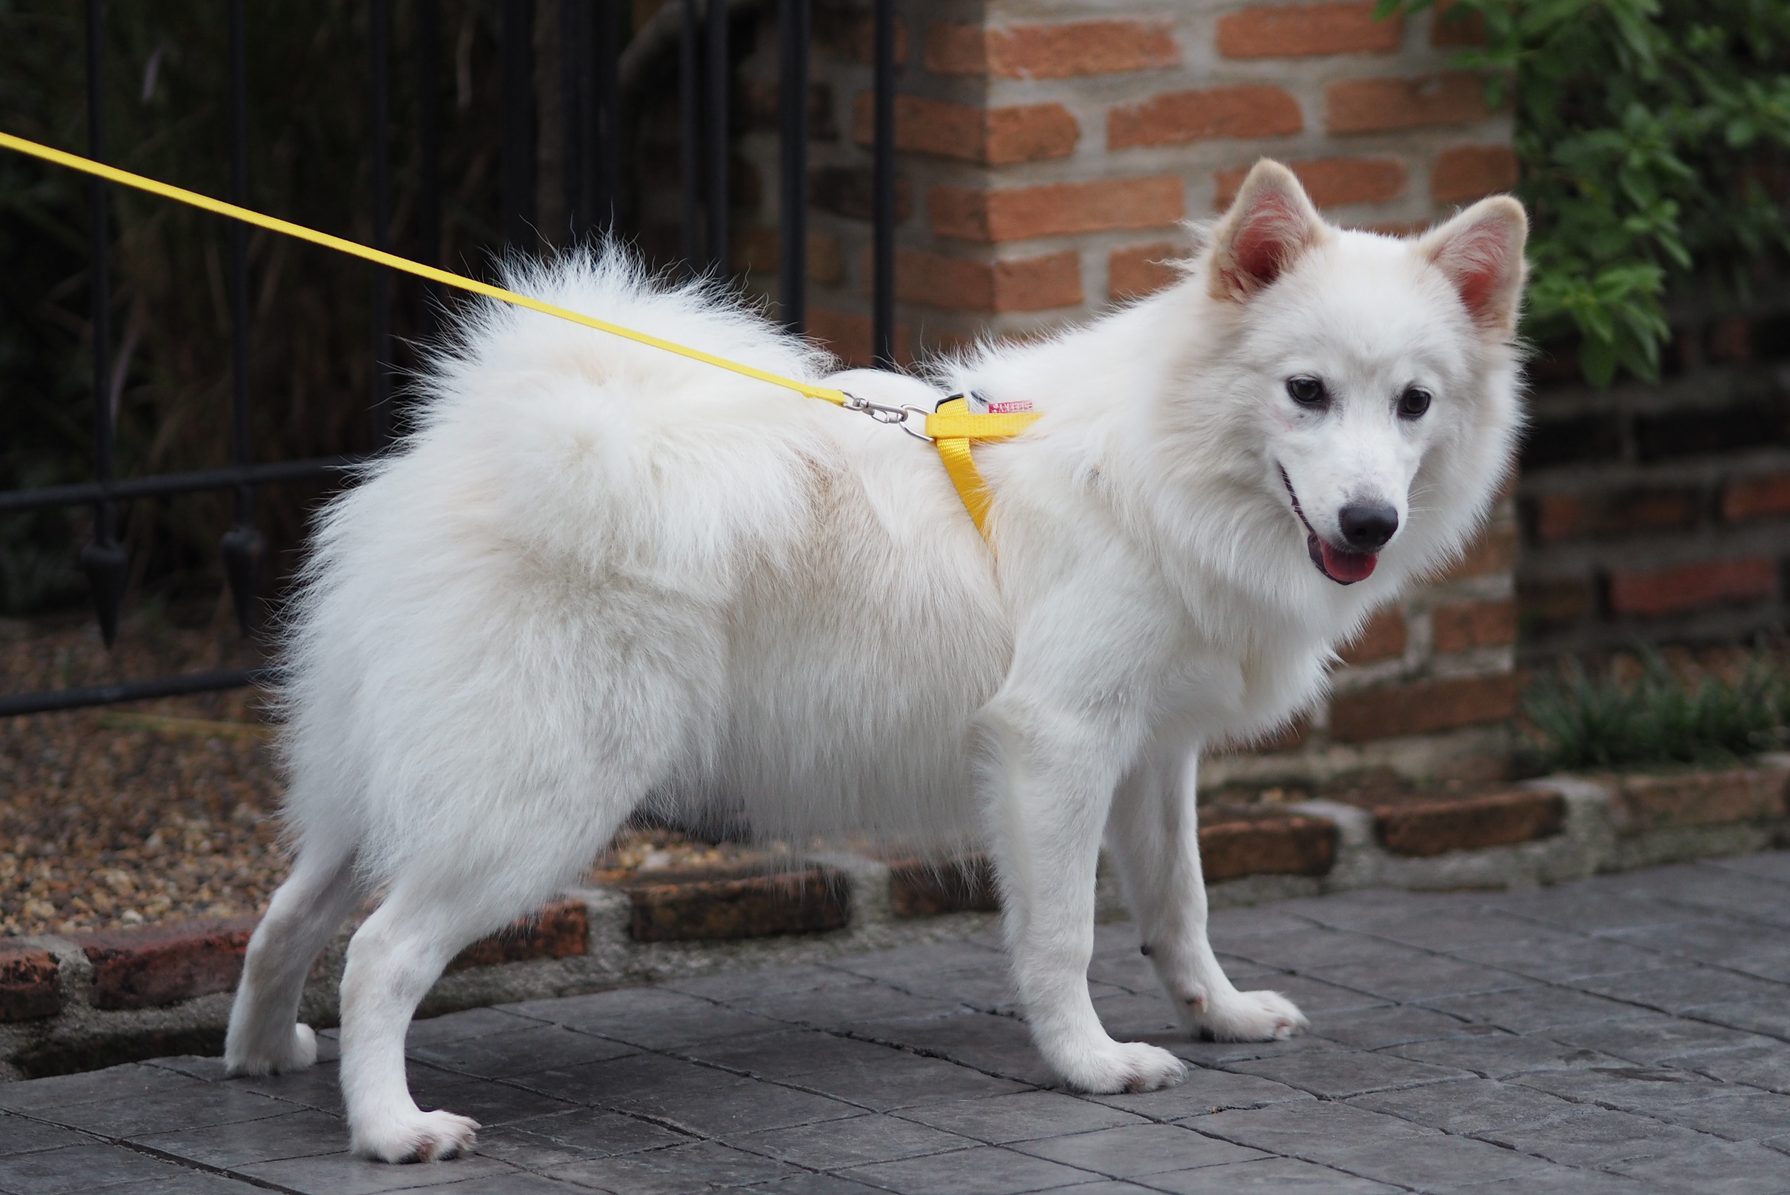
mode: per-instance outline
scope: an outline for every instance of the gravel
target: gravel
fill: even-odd
[[[238,915],[258,910],[285,868],[273,814],[278,787],[260,695],[239,691],[0,720],[0,898],[0,934],[71,932],[179,918]],[[0,692],[55,688],[253,662],[253,655],[235,634],[131,624],[124,627],[118,648],[108,654],[90,623],[51,625],[0,624]]]
[[[282,783],[270,749],[273,731],[263,693],[241,690],[0,720],[0,935],[79,932],[147,923],[258,914],[288,868],[276,817]],[[122,628],[117,647],[107,653],[90,621],[49,624],[0,621],[0,692],[29,691],[255,663],[258,657],[231,630],[181,629],[147,621]],[[766,853],[736,845],[695,842],[670,829],[625,831],[593,867],[592,880],[613,883],[646,870],[738,867]]]

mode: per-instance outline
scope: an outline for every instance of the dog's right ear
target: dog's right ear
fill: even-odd
[[[1296,176],[1279,162],[1261,158],[1249,172],[1228,212],[1222,217],[1214,240],[1210,286],[1213,299],[1241,303],[1274,282],[1296,259],[1324,236],[1325,225]]]

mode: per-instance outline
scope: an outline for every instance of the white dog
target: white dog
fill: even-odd
[[[1017,988],[1037,1047],[1066,1085],[1089,1093],[1156,1089],[1183,1078],[1185,1065],[1165,1049],[1108,1036],[1087,989],[1099,847],[1108,843],[1154,966],[1189,1031],[1232,1040],[1279,1039],[1307,1023],[1284,997],[1235,989],[1210,950],[1196,831],[1194,768],[1203,745],[1267,734],[1320,696],[1333,650],[1415,577],[1447,562],[1482,519],[1508,469],[1521,416],[1514,330],[1524,270],[1525,213],[1511,198],[1490,198],[1415,240],[1338,229],[1323,223],[1290,171],[1262,161],[1172,289],[1043,343],[987,347],[922,379],[856,371],[831,382],[876,402],[930,407],[949,392],[1032,402],[1043,417],[1020,438],[976,450],[994,498],[990,550],[928,447],[868,418],[655,350],[497,303],[479,309],[425,380],[420,427],[324,516],[290,645],[287,818],[299,854],[252,941],[227,1036],[231,1073],[282,1072],[312,1063],[316,1041],[295,1012],[311,960],[360,898],[386,894],[352,939],[342,985],[342,1078],[354,1150],[387,1161],[445,1158],[470,1147],[477,1124],[450,1111],[420,1111],[407,1091],[403,1040],[414,1009],[455,953],[573,882],[635,808],[726,809],[769,837],[865,832],[903,838],[986,835],[996,862]],[[791,376],[820,380],[825,356],[701,288],[655,289],[620,255],[543,266],[520,283],[544,299]]]

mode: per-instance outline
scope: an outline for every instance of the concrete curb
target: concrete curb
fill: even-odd
[[[1772,755],[1735,769],[1542,778],[1488,794],[1308,801],[1279,810],[1202,810],[1201,845],[1216,907],[1370,887],[1424,890],[1537,886],[1673,861],[1749,852],[1790,842],[1790,755]],[[573,994],[739,967],[828,957],[840,953],[993,931],[996,902],[986,859],[875,858],[840,850],[784,858],[754,871],[641,874],[618,886],[576,890],[461,955],[425,1001],[426,1015],[505,1001]],[[166,925],[88,935],[0,938],[0,1078],[34,1077],[170,1053],[218,1051],[250,925],[235,921]],[[313,1024],[333,1024],[346,930],[315,967],[301,1014]],[[1115,884],[1105,877],[1100,892],[1102,916],[1122,915]]]

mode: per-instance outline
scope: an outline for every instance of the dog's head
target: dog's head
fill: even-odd
[[[1262,550],[1305,553],[1321,577],[1344,587],[1370,578],[1384,555],[1395,577],[1432,566],[1454,551],[1482,516],[1507,468],[1520,418],[1515,331],[1523,279],[1526,217],[1511,197],[1488,197],[1420,237],[1404,238],[1338,229],[1323,222],[1294,175],[1278,163],[1262,161],[1251,171],[1193,267],[1215,328],[1202,365],[1221,392],[1229,442],[1274,529]]]

